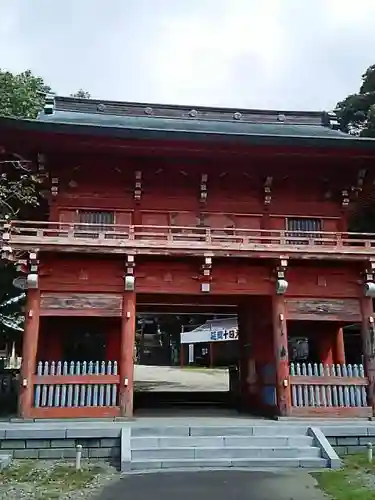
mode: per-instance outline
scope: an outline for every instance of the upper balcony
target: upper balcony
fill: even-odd
[[[204,227],[150,226],[85,224],[32,221],[15,221],[3,226],[3,240],[8,241],[13,251],[36,250],[42,251],[114,254],[134,254],[172,256],[195,256],[200,255],[230,257],[265,258],[277,258],[281,256],[300,259],[361,260],[375,257],[375,234],[320,232],[298,232],[275,230],[225,229]]]

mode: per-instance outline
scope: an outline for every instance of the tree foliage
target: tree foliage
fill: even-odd
[[[28,158],[24,159],[18,156],[17,151],[8,151],[2,152],[0,147],[0,218],[3,219],[7,216],[13,219],[18,217],[29,218],[31,209],[38,206],[40,201],[39,192],[40,183],[38,178],[33,172]],[[36,76],[29,70],[16,74],[0,70],[0,116],[35,119],[44,106],[45,95],[51,92],[51,88],[40,77]],[[14,266],[3,260],[0,263],[0,336],[13,337],[15,333],[22,331],[23,318],[20,309],[25,295],[13,286],[13,280],[16,275]],[[91,94],[81,89],[73,96],[83,98],[89,98]]]
[[[3,151],[0,155],[0,218],[3,219],[7,216],[13,219],[25,212],[25,209],[37,206],[39,201],[39,181],[32,171],[31,165],[27,160],[18,156],[16,151]],[[30,70],[17,74],[0,70],[0,116],[34,119],[43,106],[46,93],[50,92],[50,88],[44,82],[42,78],[34,76]],[[0,334],[4,337],[12,337],[21,330],[23,320],[20,308],[24,299],[24,294],[13,286],[13,280],[16,275],[14,266],[2,259],[0,267]]]
[[[44,97],[46,93],[50,92],[50,88],[44,82],[42,78],[34,76],[30,70],[17,74],[13,74],[7,71],[0,70],[0,115],[27,118],[35,118],[44,105]]]
[[[342,101],[337,103],[336,110],[340,123],[341,129],[345,132],[366,137],[375,137],[375,64],[368,68],[362,76],[362,83],[358,93],[352,94],[347,97]]]
[[[91,94],[88,92],[82,89],[80,89],[76,92],[71,94],[70,96],[73,97],[79,98],[90,99],[91,98]]]

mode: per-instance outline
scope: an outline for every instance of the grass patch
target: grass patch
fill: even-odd
[[[312,474],[316,479],[320,488],[335,500],[375,500],[375,462],[369,464],[365,454],[357,454],[348,456],[343,459],[344,465],[343,469],[339,470],[326,470],[321,472],[317,472]]]
[[[101,466],[87,466],[78,471],[71,465],[50,465],[41,467],[37,461],[21,461],[14,464],[0,472],[0,485],[7,485],[18,486],[22,489],[26,488],[30,488],[34,491],[37,499],[58,499],[62,494],[83,489],[87,487],[102,470]]]

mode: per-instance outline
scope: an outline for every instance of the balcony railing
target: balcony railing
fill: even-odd
[[[84,251],[84,248],[97,252],[105,252],[124,253],[127,249],[140,253],[184,253],[189,254],[214,251],[227,255],[251,252],[262,253],[273,252],[291,254],[303,254],[330,255],[335,258],[348,257],[375,256],[375,234],[324,232],[309,233],[275,230],[206,228],[200,227],[112,225],[106,226],[102,225],[30,221],[15,221],[10,224],[9,234],[10,245],[16,249],[38,248],[42,250]]]

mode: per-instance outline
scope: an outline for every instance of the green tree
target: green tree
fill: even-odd
[[[91,98],[91,94],[88,92],[82,89],[80,89],[76,92],[69,95],[72,97],[81,98],[87,99],[89,99]]]
[[[0,156],[0,219],[7,217],[15,218],[24,212],[29,212],[30,208],[38,205],[39,201],[38,189],[39,183],[37,176],[32,172],[31,165],[26,161],[12,152],[2,152]],[[0,70],[0,116],[34,119],[43,106],[46,93],[50,92],[50,88],[44,82],[42,78],[33,75],[31,71],[27,71],[17,74]],[[21,309],[25,294],[13,286],[13,280],[16,275],[14,266],[6,260],[1,260],[0,265],[0,335],[4,338],[14,338],[22,329],[23,317],[21,313]]]
[[[368,68],[362,76],[362,83],[358,93],[352,94],[347,97],[342,101],[337,103],[336,110],[340,123],[341,129],[345,132],[366,137],[375,137],[375,64]]]
[[[35,118],[43,106],[45,94],[52,90],[44,82],[42,78],[34,76],[30,70],[17,74],[13,74],[8,71],[2,71],[0,68],[0,115],[27,118]]]

